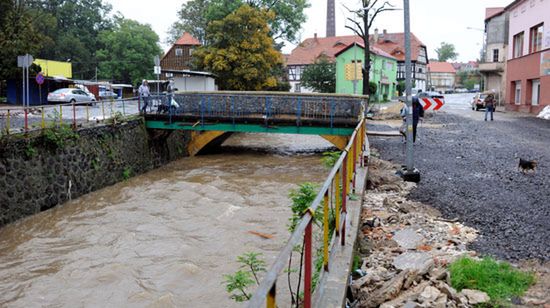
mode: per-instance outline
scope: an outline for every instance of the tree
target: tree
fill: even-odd
[[[99,75],[101,78],[121,82],[135,84],[142,79],[153,77],[152,69],[154,65],[153,60],[154,56],[160,55],[162,51],[158,44],[159,38],[157,34],[151,29],[150,25],[145,25],[133,20],[118,17],[116,21],[116,27],[112,30],[106,30],[100,33],[99,37],[99,41],[102,46],[97,52],[97,58],[99,62]]]
[[[444,42],[442,42],[440,47],[435,50],[438,56],[438,61],[441,62],[445,62],[449,60],[455,60],[458,56],[458,54],[455,50],[455,46],[452,44]]]
[[[239,9],[222,20],[211,22],[207,30],[207,41],[211,44],[196,50],[194,54],[197,68],[209,71],[217,75],[220,89],[225,90],[263,90],[277,85],[277,78],[272,74],[282,63],[282,56],[273,46],[273,40],[269,35],[269,27],[267,22],[274,18],[274,13],[256,9],[248,5],[243,5]]]
[[[238,9],[244,4],[249,5],[250,7],[268,12],[273,12],[275,17],[269,21],[271,38],[295,42],[302,24],[307,19],[304,10],[309,7],[307,0],[192,0],[183,4],[178,14],[180,20],[173,24],[169,32],[169,39],[170,43],[175,42],[185,30],[199,39],[201,42],[205,43],[206,31],[209,23],[213,21],[218,21],[223,19]]]
[[[317,92],[324,93],[335,93],[336,87],[336,68],[335,63],[331,63],[326,56],[321,56],[316,60],[314,64],[307,66],[301,76],[301,80],[302,86],[310,88]]]
[[[387,0],[382,3],[378,0],[361,0],[362,8],[355,10],[347,9],[362,20],[362,24],[351,18],[347,18],[354,26],[345,25],[345,26],[363,39],[365,66],[363,69],[363,95],[371,95],[369,86],[371,62],[370,59],[370,42],[369,40],[370,30],[377,16],[386,11],[396,10]]]

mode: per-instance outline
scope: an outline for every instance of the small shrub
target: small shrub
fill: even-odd
[[[512,296],[521,296],[535,281],[533,274],[522,272],[513,268],[509,263],[496,261],[489,256],[479,261],[467,257],[463,257],[452,263],[449,267],[452,286],[459,291],[463,289],[476,289],[487,293],[491,299],[492,303],[498,306],[500,303],[509,301]]]
[[[328,151],[323,153],[323,156],[321,160],[324,166],[330,169],[335,165],[339,158],[342,152],[340,151]]]
[[[35,156],[37,154],[37,150],[33,147],[31,143],[28,143],[25,149],[25,154],[27,158],[31,158]]]
[[[292,211],[292,215],[289,219],[289,224],[288,228],[291,233],[293,232],[304,213],[311,205],[317,194],[317,184],[306,182],[301,184],[297,189],[292,189],[289,195],[292,201],[291,209]],[[314,217],[322,217],[321,207],[319,207]]]
[[[79,138],[79,135],[72,130],[69,126],[63,124],[58,127],[51,127],[43,130],[43,136],[46,143],[52,145],[56,148],[61,148],[65,147],[67,140],[75,140]]]
[[[133,171],[131,167],[126,167],[123,172],[122,176],[125,181],[129,179],[132,175]]]
[[[257,258],[263,254],[259,253],[250,252],[237,257],[237,261],[241,264],[241,269],[236,272],[232,275],[224,275],[224,282],[226,286],[226,291],[231,294],[230,298],[238,302],[243,302],[249,300],[252,295],[248,292],[248,288],[254,284],[259,285],[258,273],[267,271],[265,261],[259,258]]]

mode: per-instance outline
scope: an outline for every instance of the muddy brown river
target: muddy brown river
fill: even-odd
[[[14,223],[0,229],[0,307],[241,307],[230,299],[223,285],[223,275],[237,271],[236,257],[246,252],[261,252],[269,265],[288,239],[287,220],[290,215],[288,192],[298,184],[305,181],[321,182],[329,172],[320,163],[320,151],[329,147],[329,143],[316,136],[274,135],[252,135],[236,135],[227,140],[220,153],[183,159],[127,181],[92,193],[52,209]],[[272,235],[271,240],[254,235],[250,231]]]

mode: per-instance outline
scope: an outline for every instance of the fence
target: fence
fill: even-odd
[[[323,210],[322,237],[322,258],[323,264],[322,271],[328,271],[329,265],[330,236],[329,231],[329,204],[335,204],[335,235],[337,240],[332,241],[333,245],[346,245],[345,240],[347,204],[348,196],[355,188],[355,177],[358,166],[363,167],[364,162],[363,158],[366,142],[366,122],[363,118],[355,129],[347,146],[340,156],[310,207],[304,214],[288,241],[267,273],[249,302],[248,307],[260,307],[267,304],[267,307],[276,307],[276,284],[278,276],[285,268],[295,246],[304,243],[304,284],[303,307],[309,308],[312,304],[312,281],[313,275],[312,236],[312,230],[314,222],[314,215],[321,205]]]
[[[137,98],[131,98],[129,99],[105,100],[97,102],[83,102],[52,105],[34,106],[30,108],[17,107],[0,109],[0,130],[1,134],[9,134],[25,132],[44,129],[52,126],[67,125],[75,128],[96,123],[102,123],[108,120],[116,117],[134,115],[139,113],[139,102]]]

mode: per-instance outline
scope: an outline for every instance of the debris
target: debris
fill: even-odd
[[[274,236],[270,234],[262,233],[254,231],[248,231],[248,233],[255,235],[256,235],[265,239],[272,239]]]
[[[410,228],[409,228],[397,231],[393,237],[393,238],[400,246],[406,249],[414,249],[418,246],[421,245],[424,239],[421,235],[417,234],[416,231]]]
[[[468,299],[468,303],[472,305],[474,305],[489,302],[490,300],[489,296],[484,292],[476,290],[468,289],[463,289],[460,293],[464,295]]]
[[[426,273],[433,267],[434,263],[432,256],[428,253],[424,252],[407,252],[396,257],[393,262],[394,267],[401,270],[415,270],[422,275]]]

